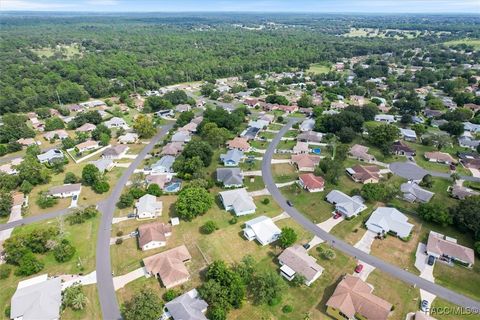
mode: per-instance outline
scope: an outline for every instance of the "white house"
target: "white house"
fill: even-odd
[[[137,142],[139,138],[138,134],[134,133],[127,133],[119,137],[118,138],[118,142],[122,144],[130,144],[135,143]]]
[[[417,136],[415,131],[410,129],[406,129],[400,128],[400,134],[401,136],[404,140],[409,141],[415,142],[417,140]]]
[[[351,197],[338,190],[332,190],[326,197],[327,202],[331,203],[331,204],[335,205],[335,209],[334,213],[339,213],[343,215],[347,218],[354,217],[367,208],[362,202],[360,197]]]
[[[233,211],[236,216],[241,216],[251,214],[255,212],[256,206],[254,202],[252,197],[250,196],[245,188],[236,189],[220,192],[220,198],[226,211]]]
[[[389,124],[397,122],[397,121],[395,117],[396,116],[383,114],[379,114],[375,116],[374,120],[378,122],[380,122],[389,123]]]
[[[372,213],[366,224],[367,229],[376,233],[385,233],[392,232],[396,234],[399,238],[405,238],[409,236],[414,226],[413,224],[407,222],[409,218],[396,209],[388,207],[379,207]]]
[[[301,132],[308,132],[313,130],[315,125],[315,120],[310,118],[305,120],[301,123],[299,128]]]
[[[75,184],[66,184],[62,186],[58,186],[50,188],[47,193],[49,195],[55,197],[63,198],[72,197],[75,195],[79,195],[81,191],[81,185],[82,184],[79,183]]]
[[[136,212],[135,212],[138,219],[153,219],[157,217],[162,215],[162,211],[163,207],[162,201],[159,201],[156,196],[150,195],[151,194],[146,194],[139,199],[135,205]]]
[[[129,127],[125,121],[124,119],[118,117],[114,117],[104,122],[105,126],[106,126],[109,128],[122,128],[126,130],[130,129],[129,128]]]
[[[256,240],[263,246],[267,245],[275,241],[280,237],[281,231],[274,223],[271,218],[264,216],[260,216],[251,220],[250,220],[245,223],[245,228],[243,229],[245,238],[250,241]]]

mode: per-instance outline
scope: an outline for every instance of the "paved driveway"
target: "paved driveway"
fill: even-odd
[[[371,249],[371,246],[377,235],[377,234],[369,230],[367,230],[363,237],[353,246],[366,253],[370,253]]]
[[[115,291],[116,291],[122,288],[127,284],[139,278],[144,277],[148,277],[150,276],[146,270],[145,267],[141,267],[131,272],[121,276],[114,277],[113,280],[114,287]]]

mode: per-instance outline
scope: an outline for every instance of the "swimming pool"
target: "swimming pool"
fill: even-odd
[[[312,152],[315,154],[320,154],[321,153],[321,149],[319,148],[316,148],[312,149]]]
[[[177,192],[179,191],[181,186],[181,182],[173,182],[166,186],[165,185],[164,191],[169,192]]]

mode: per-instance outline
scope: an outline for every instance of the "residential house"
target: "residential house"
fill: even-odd
[[[203,121],[203,116],[198,116],[194,118],[191,121],[191,123],[194,123],[198,125]]]
[[[154,164],[152,165],[151,169],[152,173],[168,173],[173,172],[173,168],[172,167],[175,160],[175,157],[169,155],[165,155],[167,156],[164,156]]]
[[[191,110],[191,106],[188,104],[180,104],[176,106],[175,109],[176,112],[179,113],[187,112]]]
[[[171,141],[174,142],[178,142],[185,143],[191,141],[191,136],[189,132],[187,131],[178,131],[172,136]]]
[[[343,101],[335,101],[331,103],[330,108],[332,110],[341,110],[345,109],[348,105]]]
[[[224,191],[220,192],[220,198],[224,207],[226,211],[232,211],[237,216],[241,216],[255,213],[256,207],[252,197],[250,196],[245,188],[240,189],[236,189]]]
[[[156,184],[162,189],[164,188],[166,184],[172,180],[172,178],[171,174],[156,174],[154,175],[150,175],[146,176],[146,182],[148,186],[152,184]]]
[[[375,157],[372,155],[368,154],[368,152],[369,148],[365,146],[357,144],[356,144],[351,147],[349,151],[349,155],[353,158],[357,160],[367,162],[371,162],[375,161]]]
[[[243,230],[245,238],[250,241],[256,240],[263,246],[267,245],[275,241],[279,238],[281,234],[281,230],[277,227],[271,218],[264,216],[260,216],[246,222]]]
[[[428,161],[446,164],[454,164],[457,162],[456,161],[450,154],[442,152],[435,151],[433,152],[425,152],[424,156]]]
[[[309,118],[305,120],[300,124],[299,128],[301,132],[308,132],[313,130],[315,125],[315,121],[316,120]]]
[[[61,198],[73,197],[75,195],[79,195],[81,191],[81,187],[82,187],[80,183],[75,183],[77,184],[66,184],[62,186],[58,186],[50,188],[47,193],[50,196]]]
[[[230,188],[235,187],[242,187],[243,185],[243,174],[240,168],[217,168],[216,173],[217,181],[222,183],[224,187]]]
[[[255,127],[249,127],[243,131],[240,135],[248,141],[250,140],[254,140],[257,136],[260,131],[260,129]]]
[[[401,238],[407,238],[410,234],[414,226],[414,225],[408,222],[408,217],[396,209],[388,207],[378,207],[371,215],[367,221],[366,224],[367,229],[373,232],[383,234],[388,233],[392,233]]]
[[[480,110],[480,105],[479,105],[472,103],[468,103],[464,105],[464,108],[471,110],[474,114]]]
[[[63,140],[69,137],[68,133],[65,130],[61,129],[60,130],[56,130],[47,132],[48,133],[43,134],[43,137],[47,140],[58,139]]]
[[[228,150],[226,154],[222,154],[220,155],[220,159],[226,167],[227,166],[238,166],[244,156],[243,152],[236,149],[231,149],[233,150]]]
[[[402,184],[400,188],[404,199],[409,202],[415,202],[428,203],[432,197],[433,197],[434,193],[424,189],[415,183],[411,182],[407,182]]]
[[[79,105],[73,104],[75,105],[70,105],[66,108],[68,108],[70,112],[82,112],[83,110],[83,108]]]
[[[0,165],[0,172],[2,172],[9,175],[14,175],[18,173],[18,172],[15,167],[11,163],[7,163],[7,164]]]
[[[409,141],[415,142],[417,140],[417,136],[415,131],[410,129],[406,129],[400,128],[400,135],[404,140]]]
[[[431,122],[431,126],[435,128],[438,128],[442,126],[443,125],[448,123],[448,121],[443,119],[439,119],[437,120],[432,120]]]
[[[40,143],[36,141],[32,138],[22,138],[17,140],[17,143],[21,144],[23,146],[39,145]]]
[[[278,108],[278,110],[280,110],[286,113],[287,114],[291,114],[299,110],[297,105],[289,105],[291,106],[283,105],[279,105]]]
[[[198,124],[191,122],[190,122],[177,130],[182,131],[184,131],[192,133],[195,133],[197,130]]]
[[[50,164],[56,161],[64,160],[64,156],[63,152],[57,149],[51,149],[47,151],[38,155],[37,154],[37,158],[40,162],[41,163],[50,163]]]
[[[129,127],[123,118],[116,117],[112,117],[112,118],[104,122],[104,125],[111,129],[114,128],[122,128],[126,130],[130,129]]]
[[[438,259],[441,259],[449,261],[456,261],[461,263],[468,267],[472,267],[474,263],[475,259],[475,255],[473,249],[460,245],[457,243],[456,239],[451,238],[435,232],[430,231],[426,248],[426,253]]]
[[[152,275],[159,278],[163,284],[168,289],[180,285],[186,282],[190,279],[190,275],[185,265],[185,264],[191,260],[191,256],[185,245],[181,245],[181,246],[165,251],[143,259],[144,265],[147,272]]]
[[[137,143],[139,139],[139,138],[138,134],[128,132],[130,133],[125,133],[125,134],[118,137],[118,142],[121,144],[130,144]]]
[[[105,102],[98,100],[91,100],[93,101],[89,101],[81,103],[79,105],[84,108],[93,108],[95,107],[106,106]]]
[[[442,116],[444,112],[440,110],[429,109],[425,109],[423,113],[425,117],[430,118],[436,118]]]
[[[471,196],[476,196],[480,195],[480,192],[471,189],[466,187],[455,184],[449,189],[449,190],[452,197],[458,199],[463,200]]]
[[[89,123],[86,123],[76,129],[75,130],[75,131],[82,132],[91,132],[95,130],[96,128],[97,127],[93,124]]]
[[[155,115],[159,117],[173,117],[174,115],[174,114],[173,110],[169,109],[165,110],[161,110],[156,112]]]
[[[365,105],[365,97],[356,95],[349,96],[351,101],[354,106],[358,106],[361,107]]]
[[[180,154],[183,150],[184,148],[184,144],[181,142],[169,142],[171,143],[167,143],[162,149],[161,153],[159,153],[163,156],[164,155],[176,156]]]
[[[271,114],[266,114],[262,115],[259,119],[259,120],[268,122],[269,124],[273,122],[275,118],[275,116]]]
[[[339,213],[347,218],[351,218],[357,215],[363,211],[367,208],[360,197],[351,197],[338,190],[333,190],[326,196],[326,201],[334,205],[336,210],[332,213]]]
[[[35,320],[39,319],[46,320],[55,320],[60,319],[60,313],[62,302],[62,286],[60,277],[52,278],[49,279],[47,274],[45,274],[25,280],[19,282],[16,290],[11,299],[10,318],[18,320]]]
[[[138,228],[138,237],[139,247],[144,251],[161,247],[166,246],[167,239],[172,233],[172,226],[168,224],[161,222],[153,222],[146,224],[140,225]]]
[[[387,319],[392,309],[392,304],[371,293],[374,288],[358,277],[350,275],[346,275],[339,283],[331,296],[326,303],[327,307],[327,314],[334,318],[339,320],[350,319],[383,320]]]
[[[472,138],[466,137],[460,137],[459,139],[458,137],[458,142],[461,147],[467,148],[475,151],[475,149],[476,151],[479,144],[480,146],[480,140],[476,140]]]
[[[95,161],[89,162],[99,169],[100,172],[102,173],[112,170],[115,165],[115,164],[112,159],[106,158],[102,158]]]
[[[285,249],[278,257],[279,264],[281,265],[280,274],[289,281],[293,280],[297,274],[305,278],[305,285],[309,286],[320,277],[324,270],[316,261],[316,259],[308,254],[307,250],[302,245],[295,245]]]
[[[319,163],[321,158],[319,156],[306,154],[300,154],[296,155],[291,156],[291,163],[296,166],[296,167],[299,171],[312,172],[313,172],[315,168]]]
[[[313,142],[314,143],[319,143],[321,142],[323,138],[323,134],[318,132],[312,131],[306,131],[308,132],[303,132],[298,135],[297,137],[297,141],[309,142],[309,143]]]
[[[297,141],[296,145],[293,148],[293,154],[306,154],[310,152],[309,146],[307,142]]]
[[[324,189],[325,183],[324,179],[320,176],[316,176],[312,173],[308,173],[304,174],[300,174],[299,177],[298,184],[304,189],[305,189],[310,192],[322,192]]]
[[[268,121],[262,120],[257,120],[255,121],[251,120],[248,124],[249,127],[257,128],[257,129],[261,130],[267,127],[268,127],[269,123]]]
[[[175,320],[208,320],[204,314],[206,313],[208,306],[207,302],[201,298],[197,290],[193,289],[164,304],[167,311],[168,316]]]
[[[125,145],[116,145],[105,149],[102,153],[102,157],[106,159],[120,159],[124,157],[129,149],[129,147]]]
[[[351,168],[346,168],[347,175],[349,175],[352,180],[358,183],[366,184],[367,183],[378,183],[381,178],[380,170],[378,166],[370,165],[371,166],[356,165]]]
[[[374,118],[375,121],[380,122],[391,124],[397,122],[397,121],[394,115],[382,114],[376,114]]]
[[[256,107],[260,105],[258,99],[248,99],[248,98],[244,100],[244,104],[249,107],[251,108]]]
[[[244,152],[248,152],[250,149],[250,144],[249,144],[247,139],[239,137],[235,137],[234,139],[227,142],[227,148],[230,149],[235,149]]]
[[[409,157],[414,156],[415,156],[415,150],[411,148],[405,143],[404,142],[400,140],[393,143],[391,149],[392,149],[392,153],[396,155],[401,155]]]
[[[81,143],[75,146],[76,149],[81,153],[91,151],[99,148],[100,146],[98,143],[98,141],[92,140],[88,140],[86,141]]]
[[[480,131],[480,124],[474,124],[470,122],[464,122],[464,130],[467,131],[475,133],[479,133]]]
[[[135,205],[135,213],[138,219],[153,219],[157,217],[162,215],[163,204],[161,200],[160,202],[157,197],[149,194],[146,194],[140,198],[139,198]]]

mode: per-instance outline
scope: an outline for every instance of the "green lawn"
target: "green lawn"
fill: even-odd
[[[321,74],[328,73],[330,70],[330,65],[325,63],[314,63],[316,64],[311,64],[308,70],[307,69],[307,73]]]
[[[478,314],[474,315],[468,313],[460,309],[460,307],[456,305],[437,297],[433,302],[430,311],[430,315],[436,319],[441,320],[471,320],[478,319]]]
[[[477,300],[480,300],[480,259],[477,258],[472,269],[468,269],[460,266],[449,266],[438,262],[435,264],[434,273],[436,283]]]
[[[249,192],[252,191],[260,190],[265,188],[265,184],[263,181],[262,177],[258,176],[254,176],[256,177],[246,177],[244,178],[244,182],[245,186]]]
[[[443,43],[448,46],[453,46],[461,44],[469,45],[474,47],[476,51],[477,50],[480,50],[480,39],[476,39],[467,38],[463,39],[453,40]]]
[[[277,164],[272,165],[272,174],[275,182],[278,183],[283,183],[298,179],[298,174],[293,166],[287,163]]]

